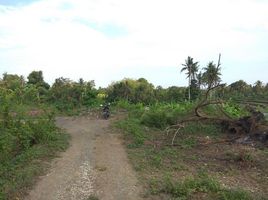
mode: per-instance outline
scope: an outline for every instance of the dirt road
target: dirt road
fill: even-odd
[[[137,180],[135,174],[128,161],[126,153],[120,138],[120,134],[112,133],[109,128],[110,120],[90,119],[86,117],[64,117],[56,119],[58,126],[66,130],[72,136],[70,148],[53,161],[49,173],[41,178],[26,199],[33,200],[87,200],[94,199],[88,197],[97,197],[96,199],[105,200],[137,200],[141,199],[140,194],[140,189],[137,184]]]

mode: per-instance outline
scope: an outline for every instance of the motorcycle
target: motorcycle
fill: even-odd
[[[103,107],[102,112],[102,116],[104,119],[108,119],[110,116],[110,110],[109,105],[111,104],[107,104],[103,106],[101,104],[101,107]]]

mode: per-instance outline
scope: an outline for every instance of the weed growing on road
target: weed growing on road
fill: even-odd
[[[99,200],[99,198],[93,195],[90,195],[87,200]]]

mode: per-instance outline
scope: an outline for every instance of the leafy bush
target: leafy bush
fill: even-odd
[[[237,105],[233,103],[225,103],[223,106],[225,112],[226,112],[231,116],[235,118],[239,118],[248,114],[248,112],[240,106]]]
[[[33,119],[24,114],[18,114],[19,116],[9,118],[6,124],[0,121],[0,128],[1,132],[0,137],[0,153],[1,151],[0,161],[3,161],[8,158],[12,158],[13,156],[17,155],[26,150],[37,144],[46,144],[52,141],[57,139],[58,130],[53,120],[51,120],[51,116],[44,114],[41,118],[40,116]]]
[[[14,97],[12,93],[6,93],[2,92],[0,96],[0,160],[0,199],[14,199],[11,194],[18,193],[20,189],[26,187],[32,183],[33,177],[40,172],[40,163],[31,162],[35,159],[39,159],[43,157],[47,157],[53,155],[56,150],[61,150],[66,148],[68,143],[68,137],[60,131],[55,125],[54,114],[50,109],[46,108],[46,110],[36,110],[32,107],[25,106],[22,104],[10,103]]]
[[[150,107],[148,111],[145,111],[141,117],[141,123],[145,125],[150,127],[154,127],[162,129],[168,126],[169,125],[175,124],[178,120],[184,116],[192,109],[193,105],[192,103],[182,103],[180,104],[156,104]]]

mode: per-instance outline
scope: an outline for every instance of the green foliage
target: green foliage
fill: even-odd
[[[97,92],[95,88],[94,90],[94,81],[86,82],[82,80],[79,81],[81,82],[76,82],[69,80],[71,79],[64,78],[57,78],[49,91],[49,97],[50,95],[49,102],[50,102],[55,105],[58,110],[66,112],[70,111],[76,108],[78,108],[82,106],[86,106],[88,107],[93,105],[96,104],[97,100]]]
[[[8,159],[10,159],[24,151],[28,149],[37,144],[46,144],[50,141],[55,141],[58,137],[58,131],[51,116],[44,114],[43,115],[33,119],[22,113],[17,113],[16,117],[9,117],[6,121],[2,121],[0,124],[1,135],[0,136],[0,150],[1,154],[0,157],[0,161],[3,162]]]
[[[189,122],[187,126],[184,127],[181,131],[182,135],[203,135],[217,138],[221,132],[221,131],[220,127],[212,123],[208,123],[194,122]]]
[[[165,177],[164,181],[160,184],[155,181],[153,185],[154,187],[152,192],[157,193],[165,193],[170,195],[176,198],[183,199],[192,199],[192,197],[198,195],[199,192],[200,194],[204,193],[208,194],[206,199],[229,200],[248,200],[253,199],[248,192],[246,192],[240,189],[231,189],[223,188],[216,180],[204,173],[200,173],[195,177],[186,178],[183,182],[179,182],[172,180],[170,176]]]
[[[156,104],[150,107],[149,106],[149,110],[145,111],[141,117],[141,123],[145,125],[150,127],[154,127],[162,129],[165,128],[169,125],[175,124],[178,119],[182,117],[186,114],[192,109],[193,105],[192,103],[186,102],[185,103],[177,104]]]
[[[14,199],[14,194],[21,194],[25,192],[25,189],[31,186],[33,182],[34,178],[42,172],[44,168],[42,160],[49,160],[54,157],[57,151],[62,151],[66,149],[68,145],[68,138],[69,138],[66,134],[58,132],[56,140],[49,141],[45,144],[37,144],[26,150],[3,162],[0,163],[0,199]]]
[[[108,87],[108,100],[112,102],[124,99],[132,103],[138,103],[149,104],[153,102],[154,102],[154,86],[145,79],[141,78],[137,80],[129,79],[125,79],[121,81],[113,83],[113,84]]]
[[[142,124],[146,125],[150,127],[154,127],[163,129],[164,128],[167,126],[168,122],[172,120],[172,115],[165,113],[167,112],[159,109],[159,110],[154,109],[144,113],[141,119]]]
[[[21,90],[25,84],[25,81],[23,77],[21,76],[19,76],[15,74],[10,74],[4,73],[3,76],[3,78],[1,82],[1,86],[7,89],[9,89],[15,91],[17,89]]]
[[[198,177],[192,178],[188,178],[182,182],[176,182],[172,181],[170,177],[165,178],[164,186],[162,190],[164,192],[170,194],[175,197],[179,197],[181,198],[188,199],[193,193],[202,192],[208,193],[209,192],[218,192],[220,189],[220,185],[218,182],[206,175],[199,175]]]
[[[217,85],[217,84],[221,82],[221,77],[220,79],[221,71],[220,73],[221,69],[220,66],[215,66],[217,65],[212,62],[209,62],[207,66],[207,67],[204,68],[205,72],[203,74],[203,78],[202,76],[203,82],[203,83],[207,85],[208,87],[212,87]]]
[[[189,79],[188,90],[188,100],[190,101],[192,99],[191,96],[192,92],[191,90],[192,80],[195,80],[197,75],[198,69],[199,67],[198,62],[194,62],[193,59],[189,55],[185,61],[185,64],[181,64],[184,66],[181,70],[181,72],[186,71],[187,78]]]
[[[246,151],[232,152],[234,151],[229,151],[225,153],[226,159],[230,161],[241,162],[252,162],[254,161],[254,157],[253,156],[250,152]]]
[[[191,96],[191,100],[196,100],[199,96],[201,93],[200,86],[198,84],[197,80],[193,79],[194,80],[191,80],[190,88]],[[187,97],[187,94],[186,95]]]
[[[248,112],[240,106],[236,104],[232,103],[225,103],[223,106],[224,111],[229,115],[232,117],[237,118],[239,118],[248,114]]]
[[[235,189],[226,189],[222,191],[221,190],[219,197],[220,200],[251,200],[253,199],[249,193],[243,190],[239,189],[233,190]]]
[[[1,178],[0,185],[0,197],[7,198],[11,195],[26,187],[32,183],[33,177],[41,172],[40,163],[35,163],[33,160],[55,155],[55,151],[66,149],[68,142],[68,137],[57,128],[54,122],[54,115],[48,112],[44,112],[38,116],[34,116],[32,117],[22,112],[17,112],[15,116],[11,116],[8,112],[9,117],[4,120],[0,121],[0,174]]]
[[[23,192],[32,182],[34,177],[42,171],[41,162],[34,161],[54,155],[56,151],[66,149],[68,142],[68,137],[56,127],[54,117],[54,112],[49,106],[41,105],[41,95],[47,95],[47,93],[42,93],[36,85],[32,84],[26,84],[20,76],[5,74],[3,81],[0,81],[0,178],[0,199],[13,199],[13,194]]]
[[[181,139],[180,139],[178,143],[181,147],[181,148],[185,149],[189,149],[195,147],[198,143],[198,141],[193,137],[187,137],[189,138]]]
[[[86,199],[89,200],[99,200],[99,198],[93,195],[91,195]]]
[[[130,118],[117,122],[116,126],[124,131],[126,137],[129,137],[132,142],[127,146],[134,148],[134,147],[138,147],[142,145],[143,145],[144,142],[146,137],[143,129],[140,125],[140,121],[137,119]]]
[[[119,101],[117,106],[128,110],[129,114],[127,120],[121,121],[118,127],[122,129],[134,137],[134,141],[139,141],[139,139],[143,138],[142,141],[144,140],[144,132],[142,135],[140,134],[143,129],[143,126],[161,129],[165,129],[167,126],[175,124],[179,120],[184,118],[194,107],[194,103],[186,102],[179,104],[155,104],[151,106],[147,107],[140,104],[130,104],[126,101]],[[182,130],[182,135],[197,134],[205,134],[206,136],[217,137],[221,131],[216,125],[210,124],[195,123],[191,123]],[[178,144],[183,148],[193,148],[197,143],[196,139],[191,137],[187,137],[180,140]]]
[[[28,84],[38,86],[36,87],[41,87],[47,90],[50,87],[48,83],[45,82],[43,76],[43,72],[41,71],[33,71],[28,75],[27,80],[28,78]]]
[[[27,85],[23,90],[22,100],[24,104],[29,104],[29,102],[33,103],[37,103],[40,99],[39,98],[39,93],[38,88],[34,85]]]

